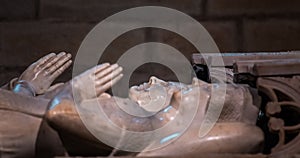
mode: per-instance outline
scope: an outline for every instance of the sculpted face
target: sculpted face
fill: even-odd
[[[169,105],[173,94],[183,89],[187,89],[188,87],[187,85],[177,82],[166,82],[162,80],[155,77],[151,77],[148,83],[144,83],[138,86],[134,86],[130,88],[129,92],[129,96],[131,100],[135,101],[137,103],[146,110],[150,112],[156,112],[165,107]]]

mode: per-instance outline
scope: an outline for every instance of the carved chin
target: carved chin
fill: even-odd
[[[147,111],[156,113],[157,112],[158,112],[163,109],[166,106],[165,101],[166,103],[166,98],[159,98],[157,99],[153,99],[147,102],[140,102],[139,105],[144,109]]]
[[[166,106],[167,100],[168,99],[166,94],[164,95],[162,95],[160,91],[156,92],[155,90],[151,92],[151,97],[149,92],[141,91],[138,90],[133,87],[130,90],[129,94],[129,98],[135,102],[141,107],[147,111],[152,112],[157,112],[161,110],[162,108]]]
[[[129,98],[133,101],[137,103],[139,104],[137,105],[143,106],[149,104],[151,101],[150,97],[148,92],[140,91],[135,88],[137,87],[134,87],[130,88],[129,94]]]

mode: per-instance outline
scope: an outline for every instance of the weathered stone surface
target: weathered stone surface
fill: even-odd
[[[109,16],[123,10],[135,7],[144,6],[162,6],[176,9],[185,13],[195,15],[199,15],[202,9],[201,8],[202,0],[184,0],[184,4],[182,0],[131,0],[127,1],[121,0],[116,0],[112,1],[108,0],[100,0],[102,1],[96,0],[66,0],[62,1],[58,0],[41,0],[41,18],[48,18],[59,19],[69,21],[69,20],[92,21],[100,21]]]
[[[236,26],[234,22],[223,22],[207,21],[201,22],[200,20],[200,22],[205,28],[214,40],[218,47],[221,52],[228,52],[237,51],[238,48],[237,43],[237,30]],[[157,29],[147,34],[147,40],[160,42],[171,45],[177,49],[181,52],[190,60],[190,57],[191,59],[193,53],[197,52],[196,48],[184,38],[174,33],[168,32],[164,30],[161,30]],[[203,44],[204,48],[206,43]],[[206,52],[201,52],[204,53]]]
[[[36,10],[35,9],[35,0],[1,0],[0,5],[0,19],[17,19],[26,18],[26,19],[30,18],[34,18]]]
[[[244,23],[244,41],[245,51],[283,51],[300,50],[299,40],[300,42],[300,24],[299,20],[283,20],[271,19],[269,20],[260,20],[262,21],[249,20]]]
[[[210,21],[202,23],[204,26],[212,36],[216,43],[219,48],[220,52],[233,52],[238,51],[238,40],[237,28],[234,22],[230,21],[224,22],[217,22]]]
[[[300,8],[300,1],[296,0],[288,0],[284,1],[280,0],[208,0],[207,3],[207,11],[208,15],[222,16],[241,15],[245,15],[266,14],[287,14],[300,13],[299,6]]]
[[[178,81],[178,79],[175,73],[170,70],[169,68],[164,65],[151,63],[146,64],[142,65],[135,70],[132,74],[129,81],[129,86],[140,85],[141,83],[148,82],[151,76],[155,76],[158,78],[168,81]]]
[[[23,70],[23,68],[12,68],[14,69],[10,68],[10,69],[4,67],[0,67],[0,87],[1,87],[7,83],[11,81],[10,80],[19,76],[20,76],[20,75]]]
[[[190,155],[187,157],[192,158],[229,158],[227,157],[234,158],[267,158],[267,156],[266,155],[258,154],[251,154],[253,155],[249,154],[203,154],[199,155]],[[76,158],[74,157],[54,157],[57,158]],[[176,157],[167,157],[170,158],[184,158],[180,156]],[[127,157],[123,157],[126,158],[136,158],[131,156],[125,156]],[[297,158],[300,156],[298,155],[296,155],[293,157]],[[103,157],[93,157],[96,158],[105,158]],[[138,157],[141,158],[150,158],[148,157]],[[82,157],[75,157],[78,158],[84,158]],[[120,158],[122,158],[121,156]]]
[[[138,29],[127,32],[114,39],[110,44],[105,50],[102,55],[100,61],[101,63],[105,62],[109,62],[113,63],[118,61],[121,56],[127,51],[134,46],[145,42],[146,30],[142,28],[143,29]],[[120,24],[116,24],[116,25],[120,25],[121,28],[122,26],[121,22]]]
[[[0,38],[0,42],[2,45],[0,63],[5,66],[27,66],[29,65],[41,57],[51,52],[66,51],[72,53],[74,57],[82,41],[93,25],[88,24],[74,23],[58,23],[36,22],[14,22],[10,23],[0,23],[0,30],[3,30]]]

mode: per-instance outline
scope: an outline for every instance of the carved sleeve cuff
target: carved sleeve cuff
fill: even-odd
[[[35,90],[34,89],[32,85],[28,82],[24,80],[19,80],[21,81],[17,81],[13,89],[13,92],[17,93],[28,94],[26,95],[36,96]]]

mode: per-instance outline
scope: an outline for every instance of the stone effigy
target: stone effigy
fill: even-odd
[[[95,98],[102,107],[111,121],[117,125],[127,130],[131,130],[136,132],[151,131],[163,126],[171,121],[173,117],[179,117],[177,111],[181,99],[187,101],[179,106],[190,106],[189,103],[197,98],[200,98],[198,111],[191,125],[183,135],[170,144],[160,149],[139,153],[138,156],[180,156],[203,153],[255,153],[260,151],[264,140],[262,131],[255,125],[259,110],[259,105],[254,105],[253,98],[260,100],[255,92],[251,93],[250,88],[246,86],[229,85],[227,91],[225,105],[217,123],[207,136],[199,138],[198,133],[206,111],[209,100],[211,85],[194,78],[193,84],[189,85],[180,85],[177,83],[163,81],[156,78],[152,77],[149,82],[137,87],[131,87],[131,98],[119,98],[108,94]],[[65,134],[72,135],[72,137],[93,142],[89,145],[98,148],[99,154],[101,154],[101,148],[110,148],[96,139],[90,134],[82,123],[76,110],[72,96],[70,91],[59,94],[57,99],[62,101],[49,111],[48,110],[46,117],[48,121],[57,131]],[[143,93],[148,93],[144,90],[157,84],[163,86],[170,92],[171,90],[170,104],[152,116],[148,117],[138,117],[130,115],[121,110],[118,106],[135,106],[136,109],[142,107],[137,104],[140,100],[145,101]],[[71,148],[77,145],[72,144],[69,149],[73,155],[83,154],[77,150]],[[94,117],[87,114],[89,121],[93,122]],[[179,149],[183,146],[187,147],[184,152]],[[181,95],[180,90],[185,88],[184,95]],[[108,129],[100,130],[97,132],[106,132]],[[242,138],[251,136],[251,139],[244,139]],[[201,96],[195,91],[201,91]],[[125,105],[118,105],[115,100],[118,100],[119,104]],[[164,112],[167,107],[169,112]],[[171,132],[164,135],[171,135]],[[80,131],[75,129],[85,129]],[[134,122],[131,120],[139,120]]]
[[[297,77],[287,79],[275,77],[265,77],[264,74],[268,73],[269,64],[275,61],[263,62],[237,60],[246,58],[238,54],[235,59],[230,55],[224,58],[227,67],[234,66],[233,70],[228,70],[226,84],[225,102],[217,121],[209,132],[204,136],[199,137],[199,128],[203,122],[209,104],[213,102],[211,98],[212,90],[221,91],[222,84],[208,83],[195,78],[192,83],[188,85],[180,83],[164,81],[152,76],[148,83],[131,87],[129,91],[129,98],[121,98],[110,95],[104,92],[121,79],[122,75],[122,68],[116,64],[111,65],[107,63],[99,65],[87,71],[64,84],[50,86],[54,79],[70,65],[70,55],[63,53],[48,55],[30,66],[22,75],[0,90],[0,128],[0,157],[47,157],[71,155],[76,156],[116,156],[129,155],[137,157],[160,157],[193,156],[201,154],[248,154],[263,153],[264,144],[270,139],[263,127],[259,128],[256,124],[258,118],[258,126],[262,118],[261,113],[265,113],[270,119],[269,123],[270,131],[274,133],[279,133],[280,139],[278,145],[272,149],[271,156],[277,157],[284,156],[288,153],[297,153],[297,138],[285,144],[284,140],[289,132],[296,133],[299,129],[298,125],[290,126],[285,125],[282,119],[276,117],[285,110],[282,106],[291,106],[298,107],[299,91],[291,87],[287,89],[283,82],[299,84]],[[101,107],[106,115],[113,124],[126,131],[141,132],[156,130],[175,120],[174,129],[184,124],[176,121],[176,117],[183,118],[182,110],[187,111],[193,107],[198,107],[195,116],[186,130],[160,148],[152,150],[147,150],[155,141],[150,139],[132,140],[126,138],[126,134],[114,130],[115,128],[109,125],[106,120],[99,121],[99,117],[91,111],[81,114],[78,109],[88,110],[89,105]],[[109,139],[121,140],[119,146],[110,146],[94,135],[82,119],[83,117],[94,126],[93,130]],[[119,107],[133,109],[147,115],[147,117],[141,117],[128,114]],[[150,102],[154,98],[149,97],[149,89],[154,89],[153,95],[166,101]],[[138,147],[141,152],[124,151],[121,145],[129,147]],[[240,77],[248,73],[257,77],[256,83],[257,87],[253,85],[251,77]],[[299,70],[293,66],[299,63],[295,60],[286,63],[292,63],[291,75]],[[203,78],[214,80],[218,80],[217,75]],[[279,67],[289,65],[284,62],[276,62]],[[166,129],[164,135],[169,136],[175,136]],[[272,102],[267,101],[265,96],[260,93],[264,92]],[[264,112],[260,106],[268,103]],[[276,91],[287,92],[284,96]],[[248,85],[234,83],[244,83],[246,78]],[[249,68],[254,64],[255,71]],[[288,72],[279,69],[283,74]],[[160,92],[161,87],[166,94]],[[157,104],[161,104],[160,108],[156,108]],[[247,64],[249,69],[244,69]],[[160,142],[165,140],[163,136]]]

